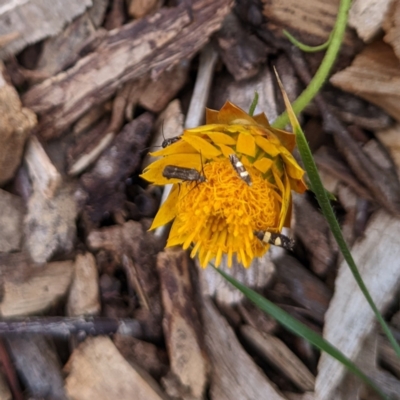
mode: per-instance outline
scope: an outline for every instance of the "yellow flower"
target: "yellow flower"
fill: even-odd
[[[241,109],[228,101],[220,111],[206,110],[206,125],[184,131],[180,140],[163,149],[151,154],[162,158],[148,166],[141,177],[157,185],[173,184],[172,191],[154,219],[151,230],[174,220],[166,247],[182,245],[185,250],[193,243],[191,258],[198,254],[202,266],[206,267],[209,262],[215,258],[215,265],[219,265],[222,255],[228,254],[228,265],[231,265],[233,254],[247,268],[250,264],[253,258],[262,256],[270,246],[262,242],[253,233],[258,231],[280,232],[284,226],[289,226],[291,211],[291,190],[302,193],[307,189],[303,180],[304,172],[291,154],[295,145],[295,137],[292,133],[272,128],[264,114],[251,117]],[[174,166],[195,169],[206,180],[190,181],[163,177],[165,166]],[[236,155],[249,174],[252,184],[248,184],[237,172],[229,159],[232,154]]]

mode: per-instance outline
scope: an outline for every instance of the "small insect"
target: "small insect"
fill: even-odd
[[[287,250],[293,250],[294,244],[294,240],[293,240],[286,236],[282,234],[278,233],[273,233],[268,231],[262,232],[264,231],[255,231],[254,234],[260,241],[271,244],[275,246],[281,247]]]
[[[188,181],[201,183],[206,181],[205,176],[201,174],[198,170],[190,168],[174,166],[173,164],[165,166],[162,174],[164,178],[171,179],[179,179],[183,181]]]
[[[230,154],[229,157],[231,163],[234,169],[242,180],[249,186],[251,186],[252,185],[252,181],[250,176],[248,172],[245,168],[242,163],[239,159],[235,154]]]
[[[164,139],[161,146],[163,147],[161,148],[165,148],[174,143],[180,140],[181,138],[181,136],[177,136],[173,137]]]

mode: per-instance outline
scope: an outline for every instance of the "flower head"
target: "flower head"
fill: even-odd
[[[295,137],[292,133],[272,128],[264,114],[252,117],[228,101],[219,112],[207,109],[206,118],[206,125],[184,131],[180,140],[163,149],[151,154],[162,158],[148,166],[141,177],[157,185],[173,184],[172,191],[154,219],[151,230],[174,220],[166,246],[182,245],[185,250],[193,243],[192,257],[198,254],[202,267],[207,266],[208,262],[215,258],[215,265],[219,265],[222,255],[228,254],[228,265],[231,265],[233,254],[245,267],[249,266],[253,258],[262,256],[270,246],[262,242],[253,233],[257,231],[266,231],[277,233],[285,226],[289,226],[291,210],[291,190],[301,193],[307,190],[303,178],[304,172],[291,154],[295,145]],[[189,180],[166,177],[162,174],[167,166],[182,167],[197,171],[204,178]],[[249,178],[244,180],[231,160],[238,159],[243,165],[243,175],[248,174]]]

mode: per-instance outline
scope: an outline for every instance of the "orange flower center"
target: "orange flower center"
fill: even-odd
[[[206,183],[188,182],[182,184],[177,204],[177,214],[178,234],[185,237],[184,248],[188,248],[192,242],[195,244],[191,255],[193,257],[198,251],[201,265],[205,267],[212,258],[216,257],[216,266],[220,263],[221,258],[224,253],[228,254],[228,266],[232,261],[232,255],[236,254],[238,261],[248,266],[253,258],[264,254],[268,247],[255,238],[253,232],[257,230],[276,230],[278,225],[278,219],[281,206],[281,197],[276,188],[270,183],[261,177],[261,173],[254,168],[247,168],[252,180],[252,186],[248,185],[240,178],[227,159],[220,159],[204,164],[204,172]]]

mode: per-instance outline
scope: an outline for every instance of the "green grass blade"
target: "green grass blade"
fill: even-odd
[[[379,311],[368,290],[360,274],[345,240],[326,191],[323,185],[310,149],[308,145],[307,141],[288,98],[285,92],[279,77],[277,76],[278,82],[281,89],[292,128],[296,136],[296,141],[311,187],[311,189],[315,194],[322,211],[326,219],[342,253],[356,281],[368,303],[373,311],[383,330],[388,338],[398,357],[400,358],[400,347],[383,317]]]
[[[376,384],[365,374],[349,359],[345,355],[315,332],[294,318],[289,314],[256,292],[248,288],[233,278],[210,263],[211,266],[229,282],[240,291],[259,308],[275,319],[287,329],[297,335],[305,339],[319,349],[327,353],[340,362],[350,371],[371,387],[384,399],[389,399]]]

